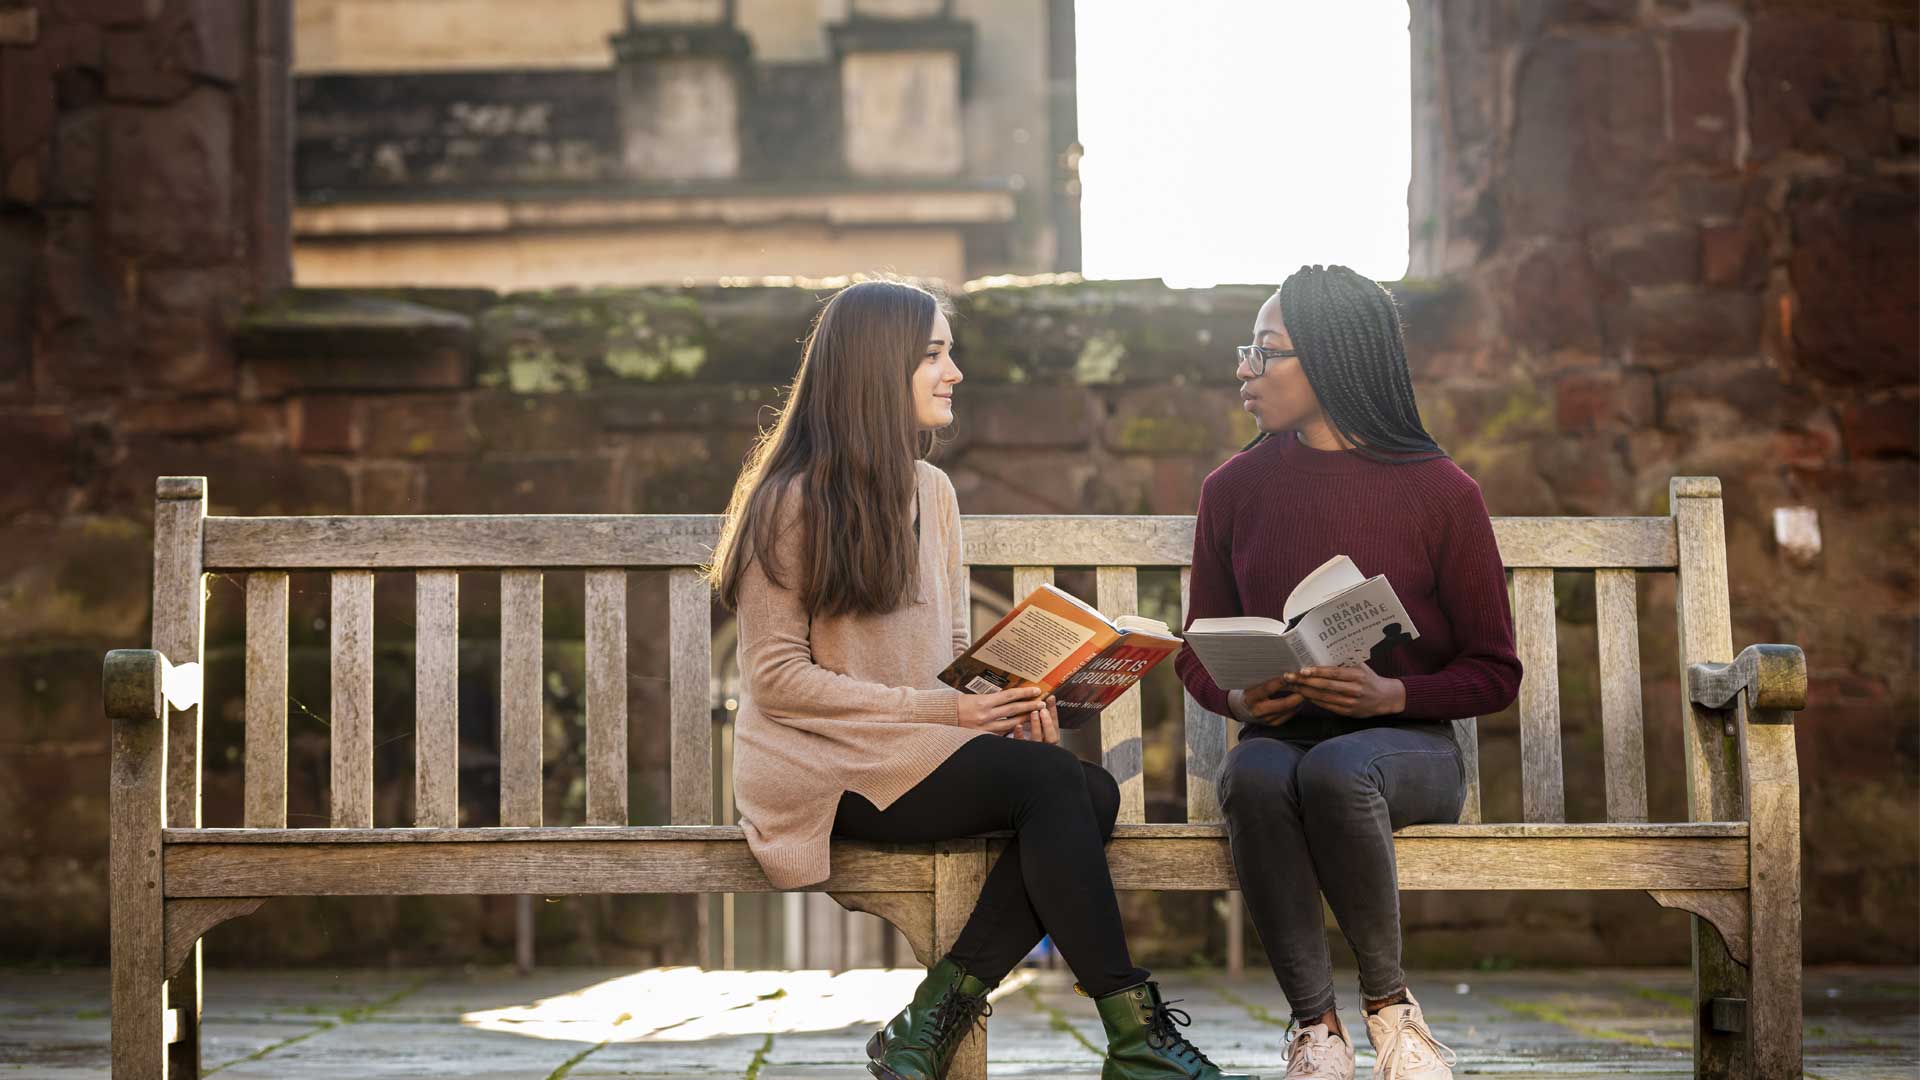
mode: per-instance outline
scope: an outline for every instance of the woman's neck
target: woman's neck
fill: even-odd
[[[1311,449],[1327,452],[1336,452],[1355,449],[1355,444],[1342,437],[1323,416],[1302,423],[1295,430],[1300,441]]]

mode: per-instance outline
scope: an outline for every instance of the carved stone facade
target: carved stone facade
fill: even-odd
[[[507,288],[700,282],[781,275],[819,278],[880,268],[957,283],[983,274],[1071,269],[1078,265],[1072,74],[1069,0],[928,0],[805,5],[757,0],[630,0],[624,21],[614,1],[533,6],[501,0],[299,0],[300,70],[297,82],[297,278],[315,285],[430,284]]]

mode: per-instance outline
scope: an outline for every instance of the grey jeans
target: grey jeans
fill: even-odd
[[[1362,996],[1378,1000],[1402,989],[1400,913],[1392,831],[1407,824],[1455,822],[1464,798],[1464,769],[1448,725],[1423,723],[1367,728],[1322,739],[1286,739],[1285,728],[1249,730],[1227,756],[1218,784],[1235,866],[1258,933],[1295,1018],[1307,1022],[1334,1008],[1336,999],[1321,904],[1322,893],[1357,956]]]

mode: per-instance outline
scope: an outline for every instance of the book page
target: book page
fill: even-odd
[[[1228,690],[1247,688],[1307,665],[1311,660],[1299,652],[1295,644],[1296,635],[1280,636],[1267,633],[1234,633],[1218,634],[1196,633],[1197,622],[1187,628],[1186,640],[1217,685]]]
[[[1294,625],[1297,618],[1318,605],[1364,583],[1366,579],[1348,556],[1338,555],[1326,561],[1302,579],[1290,593],[1283,607],[1283,618],[1289,626]]]
[[[1028,681],[1040,681],[1095,636],[1092,629],[1045,610],[1037,605],[1028,605],[995,630],[990,638],[974,651],[973,658]]]

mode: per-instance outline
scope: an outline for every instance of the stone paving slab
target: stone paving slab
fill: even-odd
[[[208,972],[205,1055],[211,1073],[227,1080],[437,1078],[482,1080],[645,1077],[655,1080],[813,1080],[859,1076],[864,1039],[905,1000],[919,972],[708,972],[681,968],[647,970],[549,969],[524,978],[498,969],[445,972]],[[1412,981],[1436,1032],[1462,1059],[1458,1074],[1510,1077],[1689,1077],[1688,974],[1672,970],[1619,969],[1575,972],[1429,972]],[[1805,1001],[1807,1074],[1817,1080],[1920,1079],[1920,973],[1912,968],[1811,971]],[[0,970],[0,1076],[77,1080],[107,1077],[107,979],[104,971],[33,972]],[[999,990],[994,1001],[991,1075],[997,1078],[1097,1079],[1103,1035],[1094,1008],[1060,971],[1021,971]],[[1163,974],[1164,991],[1196,1019],[1189,1033],[1217,1061],[1276,1080],[1282,1071],[1287,1004],[1272,980],[1193,971]],[[1342,1014],[1352,1028],[1360,1018],[1348,1004]],[[1349,995],[1355,979],[1349,971],[1338,984]],[[1372,1066],[1362,1038],[1361,1076]]]

